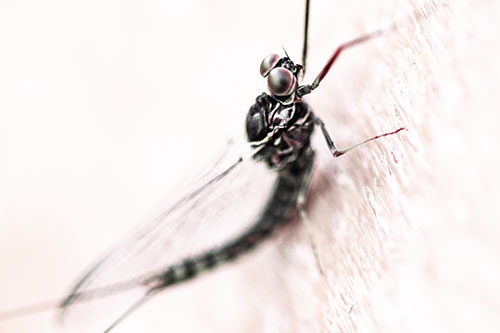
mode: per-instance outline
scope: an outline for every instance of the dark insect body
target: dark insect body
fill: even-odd
[[[76,285],[68,296],[59,305],[63,315],[68,308],[78,303],[108,296],[139,287],[145,287],[145,293],[108,326],[105,332],[110,331],[133,311],[153,296],[167,287],[193,278],[203,272],[214,268],[221,264],[235,259],[252,249],[271,235],[278,228],[291,221],[298,215],[306,222],[304,205],[314,163],[315,153],[309,143],[315,126],[319,126],[329,149],[335,158],[358,146],[381,137],[397,133],[404,128],[373,137],[345,150],[338,150],[335,146],[320,118],[316,117],[311,107],[301,99],[317,88],[341,52],[345,49],[381,35],[383,31],[377,31],[353,40],[338,47],[322,70],[311,85],[298,85],[305,71],[307,44],[309,8],[309,0],[306,0],[305,27],[302,65],[296,64],[287,56],[283,57],[272,54],[263,59],[260,70],[262,76],[267,78],[270,94],[263,93],[256,98],[255,104],[250,107],[246,120],[247,137],[253,149],[251,156],[254,160],[265,163],[267,167],[277,172],[277,178],[268,201],[256,222],[240,235],[224,244],[179,261],[160,270],[114,284],[92,289],[86,289],[86,283],[93,279],[105,261],[99,261]],[[188,201],[230,173],[244,158],[239,158],[235,163],[179,202]]]
[[[235,239],[222,246],[185,260],[177,265],[168,268],[164,274],[158,278],[156,288],[161,288],[190,279],[205,270],[213,268],[222,263],[234,259],[253,248],[263,240],[272,235],[273,231],[282,225],[292,220],[295,213],[299,195],[306,192],[309,182],[309,177],[314,161],[314,152],[310,146],[310,137],[314,128],[314,116],[310,107],[304,101],[297,101],[286,106],[270,95],[264,93],[257,97],[255,104],[251,106],[246,119],[246,125],[248,140],[261,146],[259,151],[252,157],[256,160],[265,162],[269,168],[277,169],[278,175],[272,194],[258,221],[245,232]]]
[[[176,265],[169,267],[164,273],[157,276],[152,280],[152,289],[162,289],[168,286],[191,279],[202,272],[234,259],[252,249],[271,235],[279,227],[291,221],[295,214],[298,196],[306,187],[304,180],[310,171],[314,161],[314,152],[310,149],[306,149],[295,161],[288,164],[281,170],[275,183],[274,189],[269,200],[257,222],[245,232],[235,239],[222,246],[185,260]]]

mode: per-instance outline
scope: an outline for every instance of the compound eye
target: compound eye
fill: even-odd
[[[291,71],[282,67],[278,67],[271,70],[269,74],[268,81],[268,88],[270,92],[274,95],[279,96],[285,96],[289,95],[293,93],[297,86],[297,82],[295,77]]]
[[[270,54],[264,58],[260,66],[260,72],[263,77],[266,77],[279,61],[280,60],[280,56],[276,54]]]

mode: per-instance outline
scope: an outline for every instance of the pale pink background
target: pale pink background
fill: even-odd
[[[404,124],[410,132],[362,148],[338,160],[330,161],[322,140],[314,140],[321,158],[312,190],[324,194],[309,205],[313,234],[326,277],[318,275],[304,228],[300,226],[232,265],[161,295],[121,325],[115,332],[272,331],[444,332],[499,331],[500,325],[499,205],[499,85],[498,5],[493,1],[312,1],[310,57],[307,80],[311,80],[339,43],[396,21],[409,22],[400,32],[347,52],[309,101],[326,122],[340,148]],[[242,135],[245,112],[266,85],[257,73],[261,59],[270,52],[281,52],[281,44],[297,60],[301,50],[303,1],[185,1],[172,2],[68,1],[3,1],[0,9],[0,310],[63,295],[94,258],[160,205],[174,183],[189,177],[231,138]],[[52,332],[58,330],[51,312],[0,323],[0,332]],[[407,17],[417,8],[427,16],[417,22]],[[334,181],[325,190],[323,177]]]

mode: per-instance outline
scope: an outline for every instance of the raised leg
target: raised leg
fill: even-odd
[[[328,132],[322,120],[316,117],[314,121],[316,125],[320,126],[321,130],[326,141],[328,147],[334,157],[338,157],[350,151],[351,150],[371,141],[378,139],[382,137],[392,135],[397,133],[403,130],[406,130],[406,128],[400,128],[392,132],[381,134],[365,140],[348,148],[342,150],[338,150],[335,145]]]
[[[320,83],[327,74],[334,63],[340,54],[346,49],[362,43],[374,38],[378,37],[382,35],[384,31],[382,30],[378,30],[371,33],[364,35],[345,43],[340,45],[333,54],[328,61],[322,70],[318,75],[311,86],[312,91],[313,90],[318,87]]]
[[[342,44],[337,48],[321,71],[311,85],[306,85],[300,86],[297,90],[297,96],[300,98],[310,93],[319,86],[320,83],[327,74],[332,66],[343,51],[349,48],[354,46],[365,42],[380,36],[387,32],[394,30],[394,26],[387,30],[382,30],[380,29],[368,34],[364,35],[352,40]],[[306,15],[308,15],[308,8],[306,8]],[[303,47],[307,48],[306,43]],[[307,38],[305,38],[305,42],[307,42]],[[306,2],[306,7],[309,5]],[[307,24],[306,27],[307,30]],[[307,51],[304,52],[307,53]]]
[[[308,49],[308,32],[309,18],[310,0],[306,0],[305,12],[304,29],[304,34],[303,47],[302,58],[303,74],[305,74],[306,70],[307,53]]]

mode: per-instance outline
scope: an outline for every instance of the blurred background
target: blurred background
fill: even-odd
[[[345,52],[320,87],[308,99],[315,112],[325,121],[339,149],[375,135],[405,126],[409,131],[362,147],[336,160],[330,157],[321,136],[314,143],[319,156],[308,203],[312,235],[324,273],[318,273],[305,228],[298,223],[237,262],[161,294],[120,325],[115,332],[275,331],[390,332],[496,332],[500,329],[499,242],[500,231],[498,130],[499,110],[500,45],[497,37],[499,5],[494,1],[366,1],[315,1],[311,3],[308,71],[304,81],[311,82],[338,44],[397,22],[400,30]],[[244,118],[249,107],[266,86],[258,71],[264,55],[286,51],[298,62],[302,51],[304,1],[116,1],[1,1],[0,7],[0,310],[63,296],[91,263],[134,226],[160,208],[181,179],[190,179],[233,139],[244,139]],[[58,332],[54,310],[0,323],[0,332]]]

